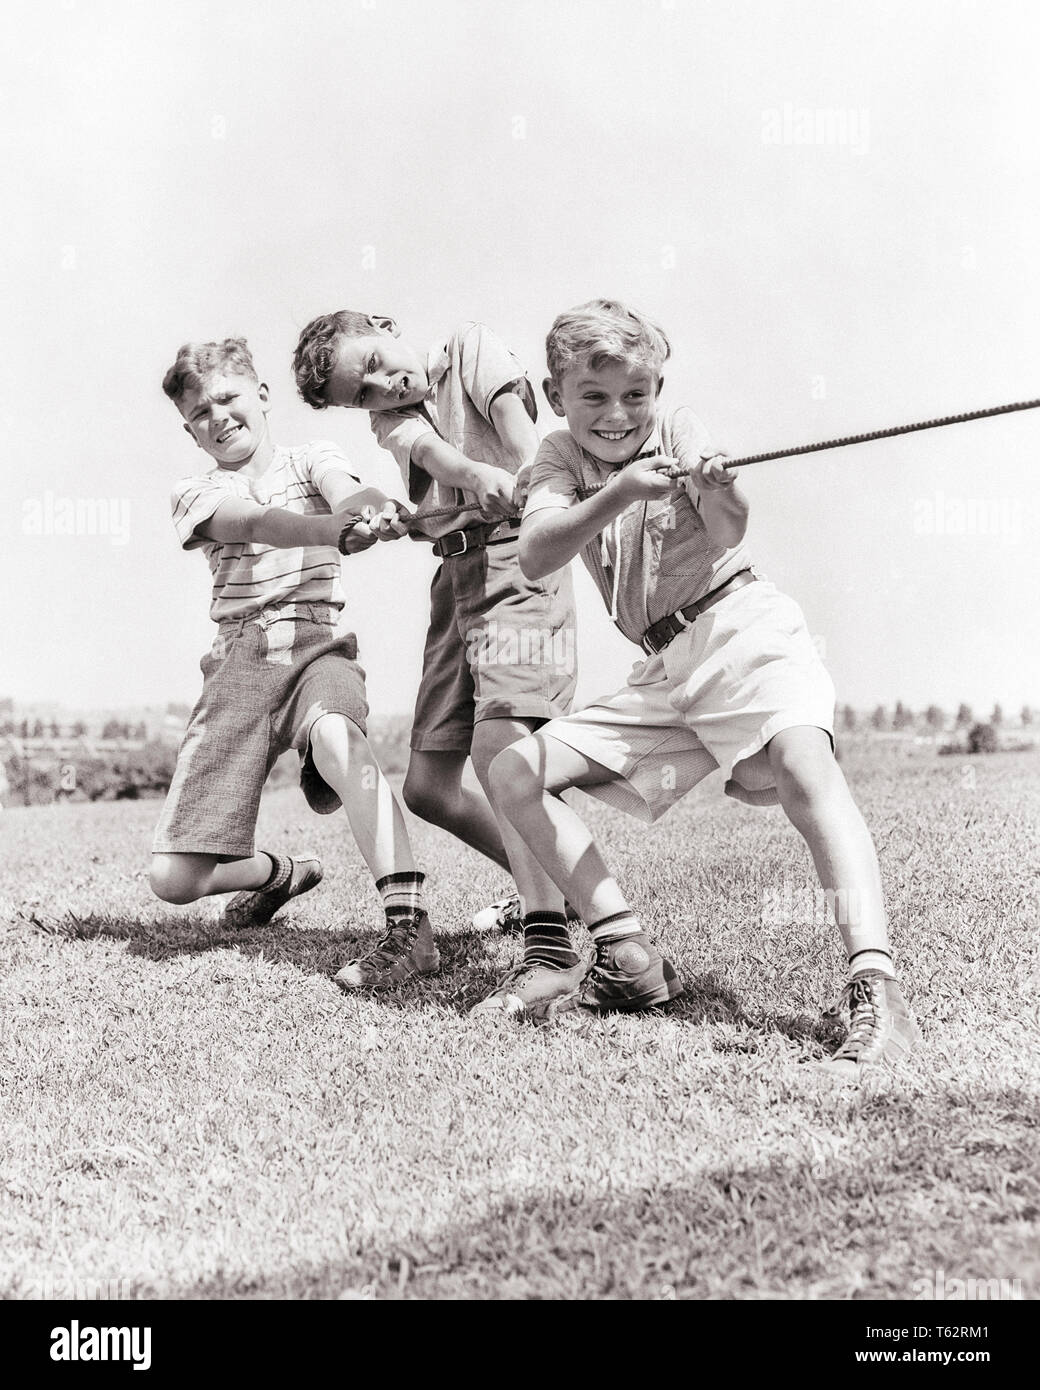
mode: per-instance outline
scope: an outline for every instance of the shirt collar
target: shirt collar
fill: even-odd
[[[439,339],[431,348],[427,357],[427,376],[431,391],[449,369],[451,361],[447,343]]]

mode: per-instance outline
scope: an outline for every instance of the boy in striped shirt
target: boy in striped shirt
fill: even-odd
[[[162,387],[180,411],[186,431],[216,466],[178,481],[172,493],[173,520],[183,549],[203,549],[213,577],[211,616],[219,628],[211,650],[202,660],[203,690],[188,725],[153,844],[151,887],[162,900],[183,905],[212,894],[234,893],[221,921],[234,929],[265,924],[287,901],[315,887],[323,875],[319,860],[255,850],[254,831],[262,787],[277,757],[291,746],[300,752],[302,788],[309,803],[320,814],[344,807],[358,847],[373,875],[386,912],[386,933],[373,952],[344,966],[335,979],[343,989],[379,987],[437,970],[439,959],[402,813],[365,736],[367,702],[355,635],[334,630],[344,604],[340,558],[402,533],[395,503],[361,484],[334,443],[316,442],[290,449],[273,444],[268,425],[268,387],[259,380],[245,340],[184,344]],[[342,513],[366,518],[351,526]]]

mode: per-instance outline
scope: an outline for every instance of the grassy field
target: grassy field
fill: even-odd
[[[474,935],[468,917],[505,887],[502,874],[442,834],[416,825],[445,963],[439,977],[381,998],[343,998],[329,977],[378,931],[377,901],[341,818],[313,818],[296,790],[272,792],[262,805],[259,844],[283,850],[316,848],[327,864],[324,885],[264,929],[234,939],[216,928],[218,902],[177,910],[152,900],[143,874],[157,801],[7,810],[0,817],[0,1095],[2,1099],[0,1296],[67,1296],[99,1284],[135,1297],[708,1298],[915,1298],[941,1279],[1007,1279],[1025,1299],[1040,1292],[1040,1072],[1036,860],[1040,759],[1026,754],[963,759],[856,753],[844,765],[879,843],[902,974],[927,1039],[913,1061],[856,1089],[825,1082],[808,1066],[842,1035],[820,1012],[844,983],[838,936],[815,909],[807,852],[781,816],[724,801],[713,778],[653,831],[587,802],[609,854],[652,933],[677,963],[688,992],[665,1011],[634,1018],[563,1018],[551,1027],[476,1025],[466,1012],[515,953],[514,940]]]

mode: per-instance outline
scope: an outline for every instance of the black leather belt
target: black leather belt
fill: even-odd
[[[728,594],[754,581],[757,577],[749,568],[739,572],[696,602],[667,615],[650,626],[643,635],[641,646],[650,654],[657,654],[693,622],[696,617]]]
[[[485,524],[447,533],[433,542],[433,552],[441,558],[457,557],[469,551],[505,542],[514,539],[521,523],[519,518],[511,518],[504,521]]]

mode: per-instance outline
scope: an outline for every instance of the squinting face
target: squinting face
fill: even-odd
[[[390,333],[375,332],[365,337],[341,338],[337,343],[335,364],[325,389],[325,399],[331,405],[375,411],[395,410],[421,402],[430,388],[425,363],[409,346]]]
[[[207,453],[221,464],[230,465],[245,463],[268,437],[267,413],[269,409],[267,386],[245,375],[217,370],[206,376],[199,387],[190,389],[179,399],[178,408],[185,421],[185,429]]]
[[[581,447],[606,464],[621,465],[633,458],[654,429],[656,421],[656,402],[661,383],[660,375],[648,366],[608,363],[596,370],[584,363],[566,373],[560,385],[548,387],[550,403],[557,414],[566,417],[570,431]]]

